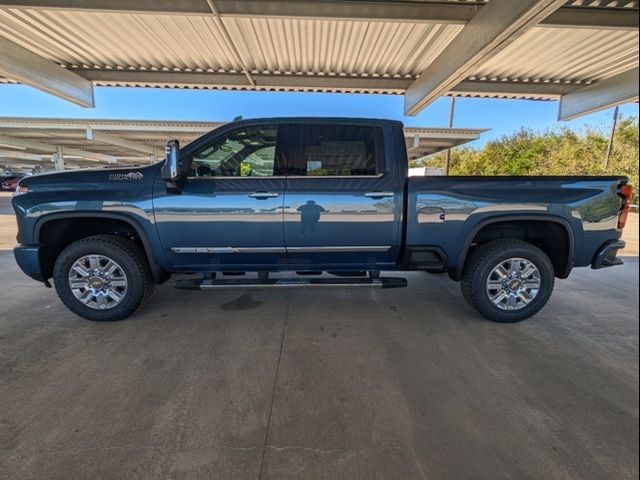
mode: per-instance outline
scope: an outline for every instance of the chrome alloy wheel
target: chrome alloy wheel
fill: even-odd
[[[75,261],[70,270],[68,278],[70,288],[75,298],[88,307],[100,310],[111,309],[121,303],[127,293],[128,285],[126,274],[120,265],[112,259],[103,255],[94,254],[84,256]]]
[[[502,310],[511,311],[522,309],[531,303],[535,298],[540,290],[541,282],[540,273],[537,267],[529,260],[522,258],[510,258],[502,261],[493,268],[486,281],[486,292],[490,300],[494,305]]]

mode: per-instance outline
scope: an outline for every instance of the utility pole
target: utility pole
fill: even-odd
[[[616,106],[614,110],[612,125],[608,144],[604,161],[604,169],[606,170],[608,167],[611,154],[613,149],[614,137],[615,132],[617,124],[619,110],[619,106]]]
[[[452,96],[451,98],[449,114],[449,128],[453,127],[454,116],[455,106],[455,96]],[[447,149],[446,156],[445,175],[449,175],[451,156],[451,149]]]

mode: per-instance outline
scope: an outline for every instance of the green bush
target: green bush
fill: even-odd
[[[609,135],[605,132],[592,128],[588,128],[579,133],[566,128],[540,132],[523,129],[517,132],[486,143],[483,149],[461,148],[452,150],[450,175],[595,175],[627,175],[635,189],[632,203],[638,204],[638,185],[639,126],[637,117],[620,119],[615,132],[613,148],[607,169],[604,164]],[[444,156],[428,159],[429,166],[444,167]]]

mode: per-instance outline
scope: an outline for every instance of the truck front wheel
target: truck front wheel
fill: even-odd
[[[535,245],[519,240],[503,239],[488,242],[480,246],[470,254],[461,281],[461,290],[466,301],[485,317],[495,322],[512,323],[527,319],[539,312],[547,302],[553,290],[555,275],[553,266],[547,255]]]
[[[65,248],[58,257],[54,266],[53,278],[58,296],[71,311],[84,318],[97,321],[113,321],[122,319],[134,313],[152,293],[154,285],[144,253],[133,241],[114,235],[97,235],[78,240]]]

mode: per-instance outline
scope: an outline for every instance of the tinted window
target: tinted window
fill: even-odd
[[[274,175],[278,126],[258,126],[234,130],[226,135],[217,139],[194,154],[190,169],[190,176],[199,177],[262,177]]]
[[[378,171],[379,157],[381,153],[379,148],[381,131],[377,126],[335,125],[303,125],[299,126],[300,138],[300,152],[295,157],[295,164],[291,170],[294,174],[310,176],[351,176],[376,175]]]

